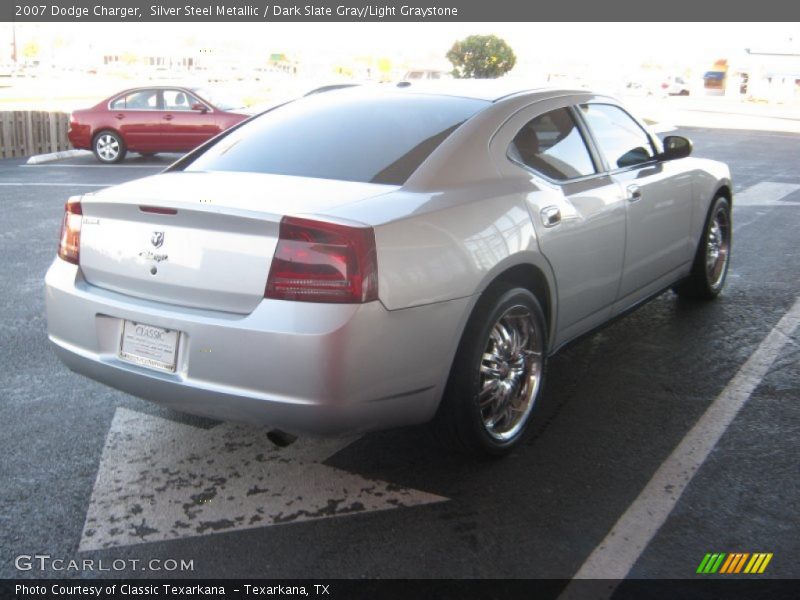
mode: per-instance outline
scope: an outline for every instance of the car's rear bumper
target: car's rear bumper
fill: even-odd
[[[74,122],[70,124],[68,132],[68,138],[71,145],[77,149],[91,149],[91,129],[89,125],[78,124]]]
[[[119,389],[181,411],[226,420],[254,422],[290,430],[331,432],[372,429],[423,422],[434,415],[449,369],[467,302],[465,299],[388,312],[379,301],[356,306],[263,300],[251,314],[241,315],[186,308],[139,299],[88,285],[76,266],[56,258],[46,277],[46,305],[49,337],[62,361],[75,371]],[[121,360],[118,355],[123,319],[181,332],[175,373],[159,372]]]

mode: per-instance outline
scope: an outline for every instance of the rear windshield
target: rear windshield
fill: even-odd
[[[454,97],[397,94],[366,96],[345,89],[306,97],[263,114],[219,140],[185,167],[185,171],[243,171],[375,183],[402,185],[439,144],[462,123],[489,103],[482,100]]]

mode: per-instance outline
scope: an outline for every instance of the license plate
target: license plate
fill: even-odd
[[[125,361],[156,370],[171,372],[175,372],[179,332],[125,320],[120,343],[119,357]]]

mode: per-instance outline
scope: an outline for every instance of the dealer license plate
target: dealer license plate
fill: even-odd
[[[119,356],[122,360],[159,371],[174,372],[176,367],[176,360],[179,336],[179,332],[125,320],[121,338]]]

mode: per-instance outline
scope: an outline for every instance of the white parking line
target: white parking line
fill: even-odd
[[[449,498],[384,481],[371,479],[324,464],[325,460],[355,441],[357,436],[320,438],[305,435],[286,448],[276,447],[268,438],[267,428],[224,423],[207,430],[120,407],[116,409],[102,454],[79,547],[80,552],[142,543],[178,539],[352,515],[443,502]]]
[[[800,202],[794,202],[783,199],[800,189],[800,185],[775,182],[763,181],[740,191],[734,194],[734,239],[741,229],[757,221],[764,215],[766,211],[750,211],[742,212],[740,208],[751,207],[766,208],[780,206],[800,206]]]
[[[619,519],[605,538],[594,550],[572,579],[612,579],[617,581],[605,584],[596,600],[610,598],[619,582],[625,578],[666,520],[690,482],[719,440],[751,395],[800,324],[800,298],[797,298],[789,311],[783,316],[671,454],[662,464],[636,499]],[[586,585],[574,582],[567,585],[558,600],[569,600],[585,597]]]
[[[800,189],[800,185],[795,184],[778,182],[762,181],[742,191],[735,195],[734,206],[763,206],[761,207],[788,205],[800,205],[800,202],[790,201],[784,201],[783,199]]]
[[[0,182],[0,186],[43,186],[66,187],[109,187],[117,184],[112,182],[101,184],[77,183],[44,182]]]

